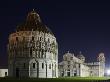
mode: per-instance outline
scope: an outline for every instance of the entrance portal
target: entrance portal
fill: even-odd
[[[77,73],[74,73],[74,76],[77,76]]]
[[[16,68],[16,77],[19,78],[19,68]]]
[[[67,72],[67,76],[69,77],[70,76],[70,72]]]

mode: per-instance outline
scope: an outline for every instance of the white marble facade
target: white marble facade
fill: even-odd
[[[101,53],[98,55],[97,62],[93,62],[87,63],[85,62],[85,58],[81,53],[81,51],[76,57],[74,54],[67,52],[69,53],[64,54],[63,57],[63,61],[59,63],[59,77],[76,77],[74,76],[81,77],[103,77],[104,75],[105,64],[105,60],[104,53]]]
[[[8,69],[0,69],[0,77],[4,77],[8,76]]]
[[[37,14],[34,10],[29,13],[28,14],[26,22],[23,24],[18,26],[16,32],[9,35],[8,54],[9,52],[9,68],[8,66],[9,72],[9,76],[12,77],[23,77],[40,78],[54,78],[58,77],[58,45],[56,39],[54,35],[51,31],[47,26],[43,24],[38,14]]]

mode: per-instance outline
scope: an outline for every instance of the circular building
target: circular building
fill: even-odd
[[[28,13],[26,21],[20,25],[17,26],[16,32],[9,35],[8,51],[9,57],[8,70],[9,68],[9,76],[12,77],[26,77],[43,78],[54,78],[58,77],[58,45],[56,39],[54,35],[51,31],[47,26],[43,24],[38,14],[33,10],[34,11],[32,11]]]

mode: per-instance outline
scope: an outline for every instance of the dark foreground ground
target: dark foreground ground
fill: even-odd
[[[92,77],[83,77],[85,78],[77,77],[73,77],[69,78],[65,77],[66,78],[58,78],[48,79],[44,78],[46,79],[42,78],[38,79],[39,78],[26,78],[28,79],[24,78],[20,79],[16,78],[0,78],[0,82],[110,82],[109,78],[103,77],[104,78]]]

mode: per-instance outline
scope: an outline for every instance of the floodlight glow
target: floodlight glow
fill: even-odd
[[[110,75],[110,70],[107,70],[107,75]]]

